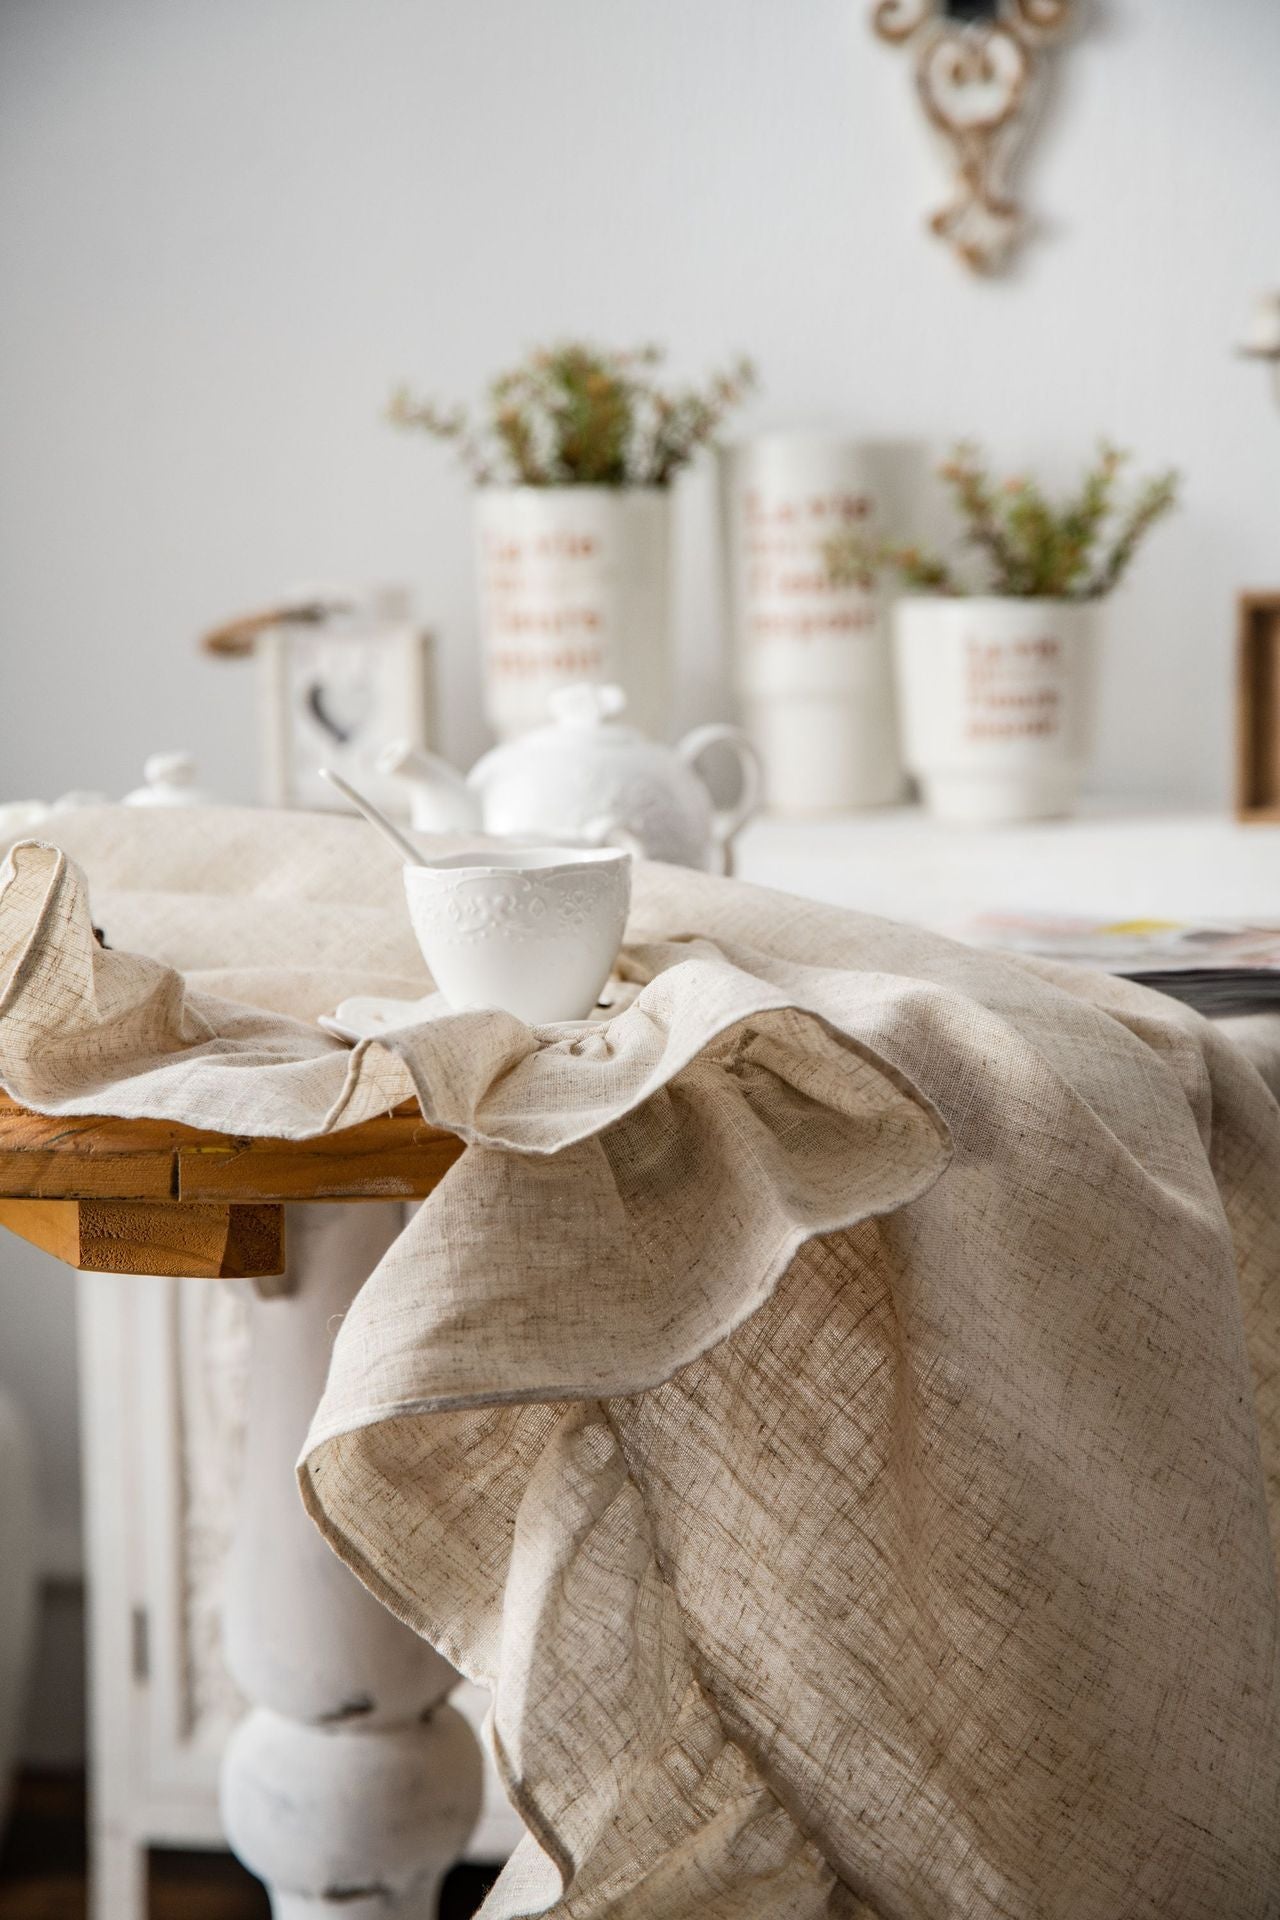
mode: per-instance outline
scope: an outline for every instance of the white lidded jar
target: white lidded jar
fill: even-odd
[[[632,718],[643,731],[661,739],[670,730],[670,601],[671,491],[665,487],[576,486],[556,487],[483,487],[476,496],[476,514],[485,715],[501,740],[547,722],[551,694],[583,681],[615,683],[624,689]]]
[[[870,533],[877,508],[866,454],[854,440],[816,433],[770,433],[723,450],[721,467],[735,684],[743,719],[764,761],[766,803],[779,814],[807,814],[891,804],[903,796],[904,778],[899,749],[888,631],[879,594],[869,587],[833,583],[825,549],[831,538],[852,528]]]
[[[1098,642],[1093,604],[1035,598],[906,596],[894,609],[894,652],[907,765],[919,783],[925,804],[937,818],[958,824],[986,826],[1065,815],[1073,811],[1094,744]]]
[[[182,749],[151,754],[143,764],[144,784],[124,795],[123,804],[138,807],[189,807],[213,804],[215,797],[197,786],[197,765],[192,755]]]

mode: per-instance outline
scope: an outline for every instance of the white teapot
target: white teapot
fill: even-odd
[[[660,745],[619,720],[626,698],[619,687],[583,683],[564,688],[551,695],[552,721],[486,753],[465,779],[442,759],[402,742],[392,742],[378,758],[379,771],[406,775],[413,787],[412,823],[418,829],[437,832],[482,831],[491,835],[592,845],[617,844],[645,857],[700,868],[727,870],[732,838],[759,805],[760,765],[754,749],[740,729],[720,723],[696,728],[673,748]],[[741,771],[738,799],[733,806],[718,810],[696,765],[705,752],[719,743],[730,747]]]

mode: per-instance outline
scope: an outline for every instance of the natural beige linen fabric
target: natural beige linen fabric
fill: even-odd
[[[156,968],[87,950],[82,894],[54,856],[20,851],[0,922],[0,1080],[16,1095],[56,1110],[159,1111],[199,1120],[299,1133],[356,1117],[415,1077],[427,1111],[476,1140],[368,1284],[344,1326],[303,1467],[304,1494],[329,1538],[386,1600],[495,1691],[494,1746],[533,1833],[491,1896],[489,1912],[685,1916],[1253,1916],[1280,1912],[1276,1599],[1240,1304],[1244,1300],[1268,1457],[1275,1467],[1279,1121],[1257,1077],[1211,1029],[1165,1000],[1089,976],[980,956],[914,931],[660,868],[640,869],[627,970],[644,990],[606,1032],[572,1040],[470,1015],[416,1031],[396,1062],[379,1046],[345,1056],[312,1030],[202,1001]],[[188,968],[215,953],[202,984],[305,1013],[368,981],[343,965],[341,900],[374,973],[419,992],[395,886],[346,824],[220,813],[181,823],[85,814],[57,831],[88,867],[107,936]]]

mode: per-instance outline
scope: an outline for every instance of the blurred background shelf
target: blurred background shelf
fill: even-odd
[[[895,808],[851,816],[805,819],[759,819],[747,827],[736,845],[736,873],[741,879],[828,902],[949,931],[981,911],[1017,911],[1074,914],[1103,918],[1252,919],[1280,923],[1280,825],[1241,824],[1225,814],[1127,801],[1093,800],[1073,819],[987,829],[938,826],[916,808]]]

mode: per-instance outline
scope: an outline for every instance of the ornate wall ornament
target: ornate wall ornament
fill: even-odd
[[[1002,265],[1023,231],[1023,212],[1010,190],[1009,179],[1043,75],[1043,51],[1069,27],[1078,0],[876,0],[871,19],[875,31],[884,41],[914,48],[916,89],[928,121],[950,150],[955,183],[951,199],[930,216],[929,226],[974,271],[989,272]]]

